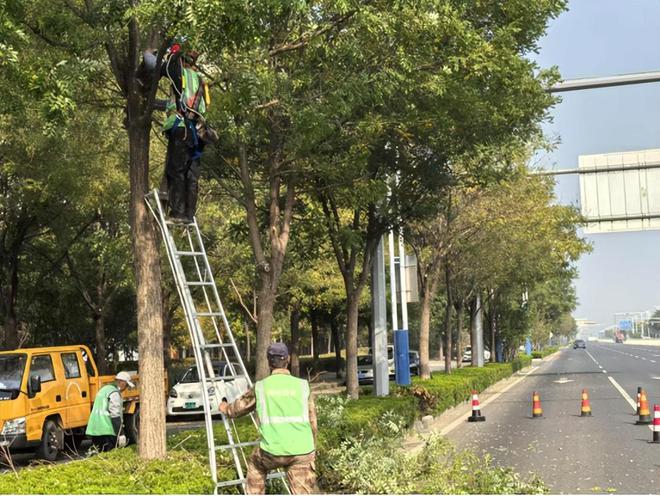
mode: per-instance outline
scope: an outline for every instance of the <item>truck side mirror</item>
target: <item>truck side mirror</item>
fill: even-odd
[[[28,389],[28,397],[34,397],[37,393],[41,392],[41,379],[39,375],[31,375],[29,380]]]

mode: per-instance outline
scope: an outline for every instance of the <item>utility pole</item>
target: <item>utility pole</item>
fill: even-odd
[[[389,377],[387,347],[387,338],[388,330],[387,325],[385,283],[385,272],[383,242],[382,235],[375,253],[371,268],[372,294],[372,312],[373,326],[372,341],[371,345],[372,349],[372,357],[374,380],[374,394],[377,396],[387,396],[389,393]]]
[[[484,367],[484,352],[483,329],[483,311],[480,292],[477,293],[472,311],[472,325],[471,329],[472,335],[472,348],[471,352],[472,356],[472,365],[478,367]]]

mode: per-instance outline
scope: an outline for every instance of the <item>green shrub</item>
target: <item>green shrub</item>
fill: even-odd
[[[346,440],[319,459],[320,478],[319,483],[323,490],[331,493],[402,494],[528,494],[545,492],[545,486],[536,478],[522,479],[510,469],[493,467],[489,458],[481,458],[468,451],[459,452],[445,439],[433,436],[418,453],[404,453],[392,439],[367,437],[362,436]]]
[[[177,494],[198,493],[212,494],[213,489],[207,463],[196,455],[182,451],[171,451],[165,460],[143,460],[138,457],[134,448],[124,448],[105,453],[86,459],[65,464],[47,465],[22,470],[16,474],[10,473],[0,476],[0,494],[133,494],[172,493]]]

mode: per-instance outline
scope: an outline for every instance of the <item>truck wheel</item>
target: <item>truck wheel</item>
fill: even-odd
[[[139,416],[140,412],[138,406],[133,414],[128,414],[124,416],[124,432],[127,438],[128,444],[137,444],[139,436]]]
[[[37,457],[49,461],[55,461],[57,458],[60,451],[63,447],[63,433],[56,421],[49,419],[44,424],[41,442],[36,452]]]

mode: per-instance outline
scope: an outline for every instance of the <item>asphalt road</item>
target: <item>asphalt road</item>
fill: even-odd
[[[660,444],[649,444],[652,434],[648,426],[635,425],[634,405],[638,385],[647,391],[651,411],[655,402],[660,404],[660,347],[635,346],[589,342],[586,349],[564,350],[534,370],[530,375],[487,405],[481,412],[487,417],[484,423],[462,423],[447,435],[460,447],[470,447],[480,453],[489,454],[497,465],[512,466],[520,473],[536,473],[556,493],[576,493],[613,492],[629,494],[657,494],[660,488]],[[533,390],[540,393],[543,410],[542,419],[532,419],[531,412]],[[593,417],[580,417],[581,391],[588,389]]]

